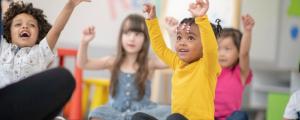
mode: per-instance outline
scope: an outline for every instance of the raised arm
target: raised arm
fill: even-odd
[[[156,57],[155,58],[151,58],[149,62],[149,68],[153,70],[161,69],[165,69],[169,67],[162,61]]]
[[[206,62],[206,68],[207,66],[208,73],[214,74],[216,73],[217,75],[220,71],[220,67],[218,63],[218,48],[217,41],[210,23],[206,14],[208,10],[209,6],[209,1],[207,0],[196,0],[196,3],[194,3],[190,4],[189,10],[194,17],[195,17],[195,21],[199,28],[200,32],[201,40],[203,51],[203,55],[202,59]]]
[[[255,22],[253,18],[249,15],[244,15],[246,16],[242,16],[242,20],[244,31],[243,36],[241,41],[239,57],[239,63],[241,71],[241,77],[242,83],[245,83],[249,74],[250,68],[249,61],[250,51],[252,35],[252,29],[254,26]]]
[[[87,52],[89,42],[95,37],[95,29],[92,25],[91,27],[87,27],[83,32],[83,36],[80,43],[79,49],[77,55],[77,65],[81,68],[91,70],[109,69],[111,69],[113,64],[113,57],[109,56],[96,59],[92,59],[88,58]]]
[[[55,21],[55,22],[52,27],[49,31],[46,37],[49,45],[52,50],[53,50],[62,30],[63,30],[73,11],[76,6],[80,3],[84,1],[89,2],[92,0],[69,0],[66,4],[63,9],[58,16]]]
[[[146,18],[146,22],[150,38],[151,45],[154,51],[159,58],[165,63],[173,69],[178,65],[179,59],[176,54],[176,53],[172,51],[168,48],[167,47],[164,41],[157,18],[156,17],[155,6],[151,4],[145,4],[144,7],[144,11],[147,15]]]

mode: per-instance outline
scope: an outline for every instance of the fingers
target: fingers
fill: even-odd
[[[194,3],[190,3],[189,6],[189,7],[188,11],[192,12],[193,10],[194,9],[198,6]]]
[[[150,13],[154,7],[155,6],[149,3],[145,3],[143,6],[143,12]]]
[[[243,16],[242,17],[242,21],[245,23],[243,24],[247,24],[254,25],[255,23],[254,19],[248,14]]]
[[[167,17],[166,16],[165,21],[169,26],[174,26],[178,24],[178,22],[175,18],[171,17]]]
[[[95,27],[93,26],[89,26],[87,27],[83,30],[83,34],[94,34],[95,32]]]
[[[89,32],[90,34],[94,34],[95,32],[95,27],[94,26],[90,26],[89,28]]]
[[[197,4],[201,6],[208,5],[209,7],[209,0],[196,0],[196,4]]]

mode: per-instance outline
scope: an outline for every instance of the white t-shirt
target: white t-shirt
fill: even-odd
[[[300,112],[300,90],[299,90],[295,92],[294,92],[290,98],[285,110],[284,114],[284,118],[287,119],[297,119],[299,117],[297,113],[298,112]]]
[[[15,45],[7,42],[5,39],[2,39],[0,45],[0,89],[6,86],[19,81],[31,75],[42,71],[45,70],[51,61],[54,60],[55,56],[51,49],[50,48],[46,39],[45,37],[39,44],[35,45],[32,47],[24,47],[20,49]]]

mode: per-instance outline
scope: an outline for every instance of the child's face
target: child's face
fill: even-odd
[[[187,63],[191,63],[198,60],[202,57],[202,48],[200,34],[198,26],[197,26],[194,24],[188,28],[184,28],[184,26],[182,30],[181,24],[178,28],[177,31],[177,39],[175,45],[175,47],[177,54],[181,60]]]
[[[230,37],[225,37],[227,38],[220,39],[219,42],[219,50],[218,48],[219,56],[219,64],[223,67],[227,68],[228,67],[233,67],[233,65],[237,62],[239,53],[237,48],[234,44],[233,39]]]
[[[123,32],[122,37],[122,45],[126,52],[126,53],[131,54],[138,54],[138,53],[142,48],[144,41],[145,38],[144,33],[140,32],[130,31],[126,31],[128,32]]]
[[[24,13],[23,13],[14,17],[14,18],[10,27],[11,36],[12,42],[20,47],[30,47],[34,46],[37,41],[39,28],[38,29],[38,24],[36,19],[32,16],[28,14]]]

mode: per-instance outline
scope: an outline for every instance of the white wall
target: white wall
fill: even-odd
[[[292,16],[288,16],[287,11],[291,0],[244,0],[242,6],[242,14],[250,13],[255,19],[256,23],[255,27],[253,31],[253,40],[251,50],[251,59],[256,67],[261,67],[269,69],[282,69],[287,70],[296,69],[298,65],[298,62],[300,58],[300,39],[299,35],[296,40],[292,40],[290,34],[290,30],[292,26],[296,26],[300,27],[300,17]]]
[[[74,11],[70,19],[61,35],[58,43],[58,47],[67,47],[71,46],[72,47],[76,47],[79,43],[81,36],[81,32],[83,28],[90,25],[94,25],[96,28],[96,37],[90,46],[97,46],[114,47],[116,44],[118,34],[121,22],[129,13],[141,13],[141,9],[136,8],[136,6],[128,5],[131,8],[125,8],[120,0],[92,0],[92,2],[88,3],[85,2],[80,4]],[[38,7],[43,9],[49,20],[52,25],[55,19],[63,8],[65,4],[68,0],[22,0],[28,2],[32,2],[34,6]],[[114,2],[116,13],[116,18],[111,17],[111,10],[109,6],[109,2]],[[138,4],[140,3],[135,3]]]

